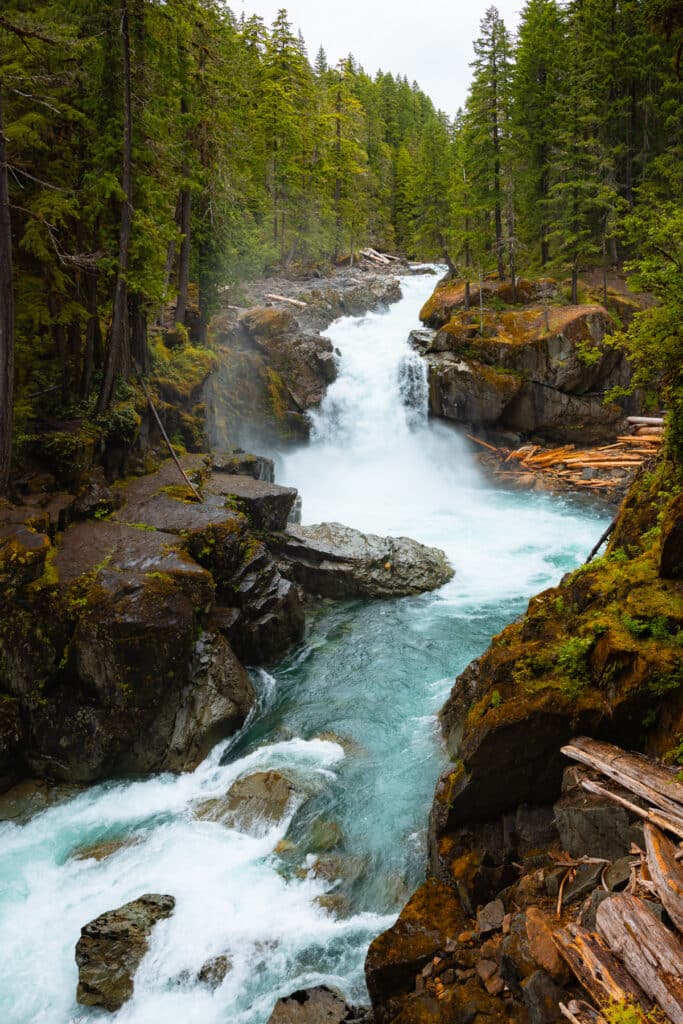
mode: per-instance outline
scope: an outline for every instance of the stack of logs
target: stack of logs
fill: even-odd
[[[607,1024],[601,1012],[609,1010],[616,1003],[627,1003],[641,1021],[662,1020],[683,1024],[683,848],[683,786],[674,771],[638,755],[628,754],[611,745],[582,737],[571,741],[562,753],[600,773],[603,784],[586,779],[582,784],[587,791],[611,798],[644,821],[645,850],[634,848],[636,856],[628,889],[604,900],[598,908],[595,933],[571,922],[553,935],[554,941],[576,978],[600,1009],[578,999],[560,1007],[564,1016],[575,1024]],[[614,784],[632,793],[637,803],[610,791]],[[655,899],[663,906],[662,920],[648,907],[647,901]]]
[[[387,267],[393,263],[400,262],[400,258],[396,256],[379,252],[371,247],[360,251],[360,256],[362,260],[374,266],[383,266]]]
[[[481,460],[497,479],[514,487],[525,487],[543,490],[569,490],[611,493],[625,488],[632,479],[637,469],[659,452],[663,437],[663,419],[659,417],[630,417],[630,432],[616,437],[614,442],[597,448],[578,449],[572,444],[550,449],[537,444],[527,444],[515,449],[494,446],[468,434],[469,439],[484,450]]]

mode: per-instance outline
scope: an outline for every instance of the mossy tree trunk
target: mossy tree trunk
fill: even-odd
[[[128,376],[131,366],[130,337],[128,318],[128,293],[127,278],[132,222],[132,114],[131,91],[131,57],[128,0],[120,0],[122,60],[123,72],[123,139],[122,198],[119,231],[118,264],[114,295],[112,321],[109,344],[102,383],[97,405],[97,412],[101,414],[109,407],[113,396],[116,379],[121,375]]]
[[[3,96],[0,88],[0,495],[6,493],[8,484],[12,449],[12,433],[14,397],[14,299],[11,224],[9,198],[7,152],[3,123]]]

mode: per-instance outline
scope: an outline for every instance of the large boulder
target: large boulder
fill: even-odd
[[[270,1016],[268,1024],[355,1024],[359,1024],[367,1018],[364,1011],[349,1006],[340,994],[324,986],[320,986],[315,988],[300,990],[278,1000]]]
[[[103,570],[84,596],[86,611],[75,627],[64,666],[43,699],[28,699],[26,707],[29,730],[25,758],[35,772],[71,781],[91,781],[108,774],[193,768],[217,740],[236,731],[243,723],[255,699],[252,683],[222,637],[205,633],[196,638],[197,623],[191,601],[169,577]]]
[[[147,894],[112,911],[106,912],[84,926],[76,947],[76,960],[79,976],[76,1000],[82,1005],[101,1007],[111,1012],[118,1010],[133,995],[135,974],[149,946],[149,937],[155,923],[172,915],[175,905],[175,898],[167,895]]]
[[[453,570],[441,550],[425,546],[405,537],[383,537],[368,535],[336,523],[323,523],[311,526],[290,525],[286,531],[271,539],[271,545],[278,555],[282,572],[299,583],[308,593],[333,598],[363,597],[372,598],[385,598],[416,594],[435,589],[453,577]]]
[[[555,306],[533,304],[543,291],[542,283],[527,282],[517,297],[531,305],[498,311],[487,308],[482,316],[477,309],[463,310],[463,284],[454,282],[440,286],[422,311],[423,320],[438,331],[412,333],[411,342],[429,363],[431,413],[469,426],[542,435],[552,439],[591,443],[615,434],[623,421],[624,411],[619,404],[605,405],[604,392],[628,383],[631,369],[623,353],[605,341],[614,328],[611,316],[601,305]],[[485,297],[510,300],[505,287],[494,281],[485,283]]]
[[[196,806],[195,811],[198,817],[236,827],[245,832],[259,832],[280,823],[295,803],[301,803],[304,793],[280,772],[271,770],[246,776],[233,783],[224,799],[212,799],[202,802]]]

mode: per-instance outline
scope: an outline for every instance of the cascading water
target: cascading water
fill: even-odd
[[[433,786],[443,761],[435,715],[458,672],[485,647],[491,635],[522,611],[527,598],[580,561],[602,530],[602,517],[549,496],[505,493],[483,485],[457,433],[427,419],[425,367],[405,342],[419,307],[434,286],[434,277],[414,276],[402,281],[405,298],[385,313],[339,320],[328,332],[341,353],[340,372],[315,419],[312,443],[281,460],[279,480],[300,487],[306,522],[333,519],[380,533],[402,533],[445,548],[458,572],[453,581],[436,594],[389,602],[322,603],[311,619],[306,641],[272,672],[255,672],[263,700],[259,714],[238,740],[218,746],[194,773],[99,785],[39,815],[25,825],[0,824],[0,945],[3,951],[0,1019],[15,1024],[65,1024],[102,1018],[74,1003],[77,974],[72,952],[81,926],[98,914],[149,891],[175,895],[175,914],[155,928],[149,952],[137,974],[133,999],[109,1019],[119,1024],[264,1024],[278,996],[322,981],[340,987],[354,1000],[364,999],[362,965],[369,940],[390,922],[424,871],[424,833]],[[222,796],[237,777],[269,768],[284,771],[303,794],[285,822],[252,836],[196,815],[198,803]],[[196,973],[209,957],[227,953],[232,968],[214,993],[196,982]],[[128,843],[101,861],[74,855],[92,843],[121,840]]]

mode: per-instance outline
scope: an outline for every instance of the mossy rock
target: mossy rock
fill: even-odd
[[[440,716],[451,757],[459,759],[456,768],[446,772],[438,786],[432,814],[432,840],[470,821],[487,821],[524,803],[551,803],[559,793],[563,760],[559,750],[577,731],[662,755],[676,728],[683,732],[683,581],[660,579],[660,530],[657,523],[659,505],[648,485],[649,517],[637,521],[647,528],[628,552],[619,547],[567,577],[559,587],[549,589],[531,600],[525,617],[494,637],[490,648],[460,676]],[[628,498],[621,519],[620,538],[632,537],[633,495]],[[658,471],[659,492],[669,493],[672,483],[671,471]],[[643,479],[634,488],[643,494]]]

